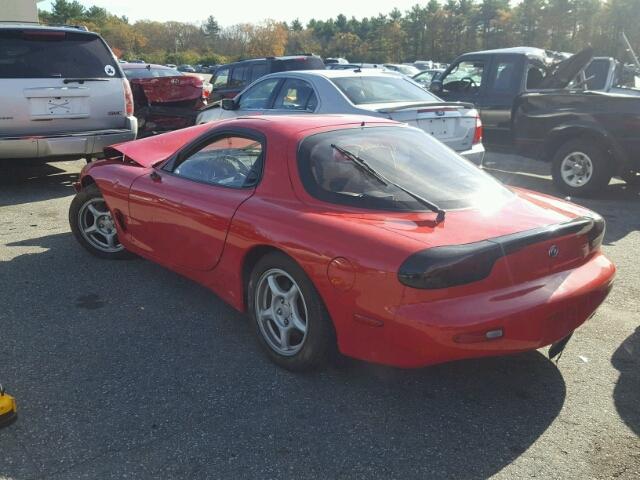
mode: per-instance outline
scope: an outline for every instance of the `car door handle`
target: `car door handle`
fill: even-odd
[[[155,171],[153,171],[150,175],[151,180],[155,182],[160,182],[162,181],[162,177]]]

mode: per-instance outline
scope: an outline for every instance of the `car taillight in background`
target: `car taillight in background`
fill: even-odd
[[[212,84],[207,82],[203,84],[203,89],[202,98],[205,100],[209,99],[211,95],[213,89],[213,85]]]
[[[483,127],[482,122],[479,116],[477,114],[476,119],[475,128],[473,140],[472,144],[474,145],[482,142],[483,136]]]
[[[134,103],[133,94],[128,80],[123,78],[123,83],[125,99],[125,108],[126,116],[132,116],[134,113]]]

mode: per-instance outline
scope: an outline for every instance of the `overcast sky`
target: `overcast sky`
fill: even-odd
[[[201,0],[81,0],[79,2],[87,6],[100,6],[117,15],[126,15],[130,20],[149,19],[163,21],[172,20],[190,22],[202,21],[210,15],[214,16],[223,27],[244,22],[257,22],[269,18],[281,21],[290,21],[298,17],[304,23],[312,18],[327,19],[342,13],[348,17],[354,16],[358,18],[374,16],[380,13],[389,13],[395,6],[404,12],[416,3],[426,4],[426,0],[292,0],[247,0],[242,2]],[[49,9],[52,1],[48,0],[39,4],[40,8]]]

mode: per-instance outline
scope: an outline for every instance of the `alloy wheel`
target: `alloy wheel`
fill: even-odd
[[[119,242],[115,225],[113,218],[103,199],[101,198],[91,198],[82,205],[78,213],[78,224],[82,235],[92,246],[101,251],[108,253],[115,253],[123,250],[125,248]]]
[[[262,335],[269,347],[279,355],[292,356],[296,354],[303,348],[308,333],[308,312],[305,300],[299,285],[288,273],[281,269],[274,268],[263,273],[257,283],[255,298],[256,318]]]

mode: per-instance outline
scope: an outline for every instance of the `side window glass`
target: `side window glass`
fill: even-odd
[[[314,110],[317,102],[313,88],[305,81],[297,79],[287,79],[284,83],[275,101],[274,106],[275,109],[293,110],[300,111]]]
[[[279,79],[270,79],[258,83],[249,89],[240,97],[239,106],[240,110],[264,109],[268,108],[270,98],[279,82]]]
[[[216,88],[222,88],[226,86],[228,81],[229,71],[228,67],[220,70],[216,73],[215,78],[213,82],[213,87]]]
[[[251,75],[251,82],[252,82],[258,79],[267,74],[267,65],[265,64],[256,64],[252,66]]]
[[[493,90],[497,92],[507,92],[512,90],[513,83],[515,76],[516,66],[515,62],[506,61],[498,63],[493,80]]]
[[[240,88],[246,85],[247,81],[247,77],[248,71],[250,67],[246,66],[236,66],[231,73],[231,77],[229,83],[229,87],[234,88]]]
[[[216,139],[189,156],[174,169],[174,174],[187,179],[226,187],[239,188],[254,186],[259,180],[262,151],[262,144],[256,140],[238,136],[226,136]]]
[[[482,83],[485,64],[481,61],[462,61],[453,67],[453,68],[447,75],[442,78],[443,89],[450,92],[473,93],[477,93]]]
[[[533,65],[529,65],[527,70],[526,89],[531,90],[539,88],[540,85],[545,76],[545,71],[539,66]]]

